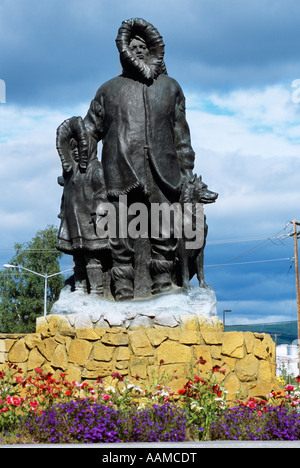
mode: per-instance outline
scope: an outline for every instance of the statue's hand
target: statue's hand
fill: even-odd
[[[91,219],[90,224],[93,224],[96,230],[97,223],[100,222],[98,221],[107,215],[109,210],[102,208],[100,204],[100,209],[98,206],[96,212],[91,213]]]
[[[99,218],[105,217],[108,213],[108,212],[107,208],[100,203],[97,208],[96,212]]]

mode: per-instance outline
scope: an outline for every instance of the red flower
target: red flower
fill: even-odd
[[[197,375],[195,375],[194,378],[194,383],[198,383],[207,384],[207,382],[202,378]]]
[[[218,385],[214,385],[213,388],[213,392],[220,398],[222,396],[222,392],[219,387]]]
[[[244,406],[248,406],[250,408],[255,408],[258,404],[258,400],[251,398],[245,403],[244,402]]]
[[[159,363],[159,365],[165,364],[163,363],[165,362],[162,358]]]
[[[300,384],[300,376],[299,374],[296,378],[298,384],[299,382]]]
[[[119,381],[123,381],[124,380],[122,375],[121,374],[117,372],[113,372],[111,375],[111,377],[114,379],[115,378],[119,380]]]
[[[207,361],[201,356],[197,363],[195,364],[199,364],[204,365]]]
[[[220,366],[219,365],[215,365],[212,370],[212,372],[219,372],[220,370]]]

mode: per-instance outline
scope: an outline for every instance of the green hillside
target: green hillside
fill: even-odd
[[[298,338],[297,325],[297,321],[288,321],[286,322],[262,323],[258,324],[236,325],[225,325],[225,331],[246,331],[262,333],[266,333],[272,335],[273,342],[275,340],[275,335],[277,335],[277,345],[282,344],[292,344],[292,342]]]

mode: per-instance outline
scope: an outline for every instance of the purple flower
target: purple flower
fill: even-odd
[[[160,406],[156,405],[149,409],[138,410],[132,406],[125,412],[118,409],[86,400],[78,400],[54,406],[34,419],[30,413],[27,418],[31,425],[24,427],[41,442],[59,443],[76,441],[87,443],[139,442],[180,441],[185,440],[186,428],[186,417],[182,410],[178,407],[167,404]]]
[[[225,410],[219,419],[212,424],[212,435],[213,439],[224,440],[300,440],[300,415],[295,411],[277,407],[267,407],[265,411],[258,413],[255,408],[243,407],[238,407]]]

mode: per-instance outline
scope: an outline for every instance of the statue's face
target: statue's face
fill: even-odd
[[[143,61],[147,64],[150,56],[150,54],[149,50],[144,42],[136,38],[134,38],[130,43],[130,48],[137,58]]]

